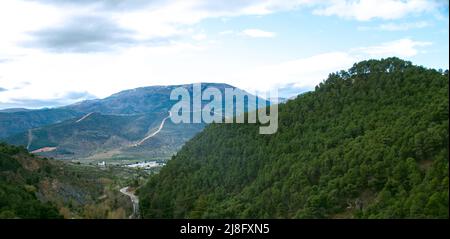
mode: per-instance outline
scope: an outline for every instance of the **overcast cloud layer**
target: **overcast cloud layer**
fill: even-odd
[[[17,107],[35,108],[57,106],[97,97],[102,98],[121,90],[157,84],[163,85],[199,82],[225,82],[250,91],[264,91],[280,87],[283,96],[288,97],[313,88],[331,72],[349,68],[354,62],[365,59],[397,56],[428,67],[448,68],[448,1],[432,0],[328,0],[321,1],[305,0],[179,0],[1,0],[0,5],[0,84],[0,108]]]

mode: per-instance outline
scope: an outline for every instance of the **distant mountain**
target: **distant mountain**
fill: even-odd
[[[183,85],[153,86],[126,90],[112,95],[104,99],[96,100],[91,100],[85,101],[62,108],[75,111],[87,113],[94,112],[105,114],[128,115],[150,113],[156,113],[154,112],[164,113],[168,112],[170,109],[177,101],[170,101],[170,95],[173,90],[181,87],[187,89],[191,96],[193,91],[192,84],[187,84]],[[237,89],[236,87],[227,84],[213,83],[202,83],[201,85],[203,90],[209,87],[213,87],[220,90],[222,93],[227,88]],[[238,89],[238,94],[244,94],[247,92]]]
[[[39,127],[64,121],[65,120],[81,116],[83,113],[67,109],[44,109],[38,110],[12,109],[0,111],[0,139],[19,133],[26,131],[29,129]]]
[[[370,60],[355,64],[350,70],[332,74],[312,92],[306,93],[279,106],[279,128],[276,134],[260,136],[257,124],[212,124],[185,145],[139,192],[141,211],[144,218],[401,218],[439,218],[448,219],[449,215],[449,127],[448,71],[443,73],[436,70],[423,68],[397,58],[389,58],[382,60]]]
[[[4,109],[0,110],[0,113],[13,113],[20,112],[31,111],[30,109],[20,108],[7,108],[9,109]]]
[[[193,91],[193,85],[174,85],[170,86],[155,86],[139,88],[120,92],[104,99],[86,101],[49,111],[50,113],[59,112],[73,112],[73,116],[61,122],[55,124],[39,125],[28,130],[5,138],[5,141],[12,144],[25,146],[29,151],[49,157],[64,159],[74,159],[92,162],[113,159],[117,162],[121,160],[167,159],[178,150],[187,141],[203,129],[205,124],[173,124],[168,118],[168,112],[177,101],[170,101],[170,94],[173,89],[180,87],[186,88],[192,97]],[[228,84],[202,83],[202,90],[212,86],[224,93],[226,88],[236,89],[236,95],[249,94]],[[31,111],[24,115],[29,116],[36,112]],[[210,101],[202,101],[203,105]],[[6,120],[9,114],[4,114]]]

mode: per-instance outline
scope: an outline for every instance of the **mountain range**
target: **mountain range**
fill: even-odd
[[[170,86],[158,86],[144,87],[120,92],[103,99],[85,101],[63,107],[53,109],[31,110],[16,110],[0,112],[1,139],[9,143],[26,147],[29,151],[48,157],[77,160],[84,162],[97,162],[105,160],[113,160],[117,162],[132,160],[150,160],[167,159],[178,150],[187,141],[203,129],[206,124],[175,124],[168,118],[171,107],[177,102],[170,99],[170,95],[173,90],[180,87],[185,88],[192,97],[193,91],[193,85],[172,85]],[[208,83],[202,83],[201,91],[212,86],[223,93],[226,88],[235,89],[236,95],[250,95],[249,93],[226,84]],[[210,101],[203,100],[202,106]],[[235,112],[239,114],[243,112]]]
[[[37,157],[24,148],[0,143],[0,218],[125,218],[137,211],[127,195],[138,196],[140,215],[144,218],[325,218],[337,219],[358,218],[437,218],[448,219],[449,193],[449,123],[448,72],[425,68],[397,58],[357,62],[350,70],[332,73],[311,92],[302,94],[279,105],[279,127],[275,134],[259,135],[260,124],[173,124],[168,118],[168,91],[151,87],[127,91],[102,100],[89,101],[57,109],[28,110],[18,109],[1,112],[23,119],[29,117],[41,120],[28,125],[51,124],[27,129],[7,138],[42,155],[53,153],[61,158],[82,157],[89,162],[109,157],[116,161],[125,158],[148,158],[168,157],[176,152],[163,168],[151,174],[120,165],[99,166]],[[142,98],[155,97],[156,92],[163,92],[154,107],[149,111]],[[126,191],[131,187],[137,190],[136,195]],[[132,97],[137,91],[140,98]]]
[[[333,73],[312,92],[306,93],[279,105],[279,128],[277,133],[270,135],[259,135],[258,124],[211,124],[194,138],[185,144],[158,174],[152,176],[146,185],[138,190],[143,218],[355,218],[448,218],[449,194],[449,147],[449,126],[448,70],[444,72],[417,66],[397,58],[388,59],[363,61],[356,64],[349,70]]]

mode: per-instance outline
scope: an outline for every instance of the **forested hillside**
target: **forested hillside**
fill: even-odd
[[[358,62],[350,70],[330,74],[327,80],[316,87],[315,91],[304,94],[279,106],[279,131],[272,135],[259,135],[257,124],[212,124],[185,145],[172,160],[139,191],[142,213],[145,218],[448,218],[449,195],[448,166],[448,71],[442,72],[417,66],[397,58]]]
[[[73,165],[55,160],[35,157],[27,152],[24,148],[12,146],[0,143],[0,218],[52,219],[57,218],[126,218],[131,214],[132,206],[128,198],[120,193],[117,184],[119,173],[80,165]]]
[[[32,181],[35,179],[31,173],[27,173],[26,171],[17,159],[13,158],[13,156],[21,153],[19,148],[11,147],[1,144],[0,147],[0,218],[61,218],[55,206],[49,203],[43,203],[37,199],[33,192],[35,188]]]

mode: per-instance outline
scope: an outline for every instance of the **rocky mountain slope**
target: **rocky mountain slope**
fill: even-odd
[[[178,150],[187,141],[203,129],[206,124],[175,124],[166,119],[169,115],[168,111],[178,102],[170,99],[170,95],[173,90],[179,87],[185,88],[192,98],[193,90],[193,85],[174,85],[170,86],[152,86],[123,91],[101,100],[94,100],[86,101],[60,108],[43,111],[28,111],[12,113],[3,113],[3,122],[6,127],[12,127],[15,115],[20,113],[24,117],[23,121],[31,121],[26,124],[21,121],[17,124],[17,130],[9,130],[5,135],[21,130],[22,132],[3,138],[6,142],[16,145],[22,145],[30,151],[44,156],[65,159],[75,159],[84,162],[99,162],[105,160],[113,160],[117,162],[129,160],[148,160],[167,159]],[[202,83],[202,90],[212,86],[223,93],[226,88],[236,89],[237,95],[244,95],[248,93],[226,84]],[[46,117],[45,111],[52,115],[56,112],[66,112],[66,115],[61,115],[49,121],[36,122],[32,115],[41,114]],[[202,100],[203,105],[210,101]],[[62,121],[57,123],[52,121]]]

